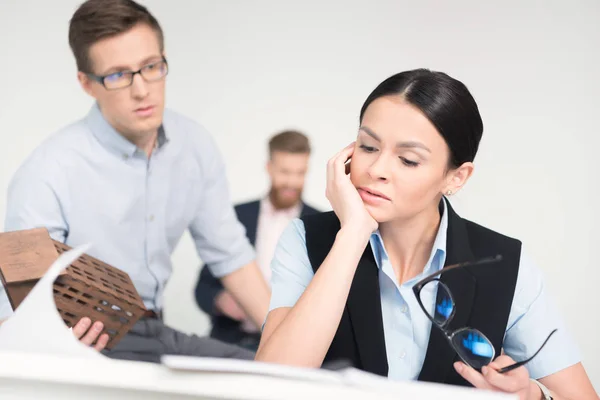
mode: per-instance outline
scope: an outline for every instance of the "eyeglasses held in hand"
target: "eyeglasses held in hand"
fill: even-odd
[[[440,281],[438,275],[454,269],[470,266],[475,266],[493,263],[502,260],[502,255],[452,265],[444,268],[426,277],[414,285],[412,289],[421,308],[434,325],[442,331],[452,347],[463,361],[474,369],[478,370],[492,362],[495,358],[495,350],[491,341],[481,332],[475,328],[465,327],[453,331],[447,328],[455,314],[456,306],[451,292],[447,285]],[[421,292],[425,286],[437,284],[437,294],[433,317],[425,307],[421,298]],[[529,363],[539,353],[557,329],[554,329],[535,353],[527,359],[515,363],[500,369],[498,372],[505,373]]]
[[[120,71],[101,76],[90,73],[86,73],[87,76],[103,85],[108,90],[117,90],[131,86],[135,75],[139,73],[146,82],[152,82],[162,80],[168,73],[168,64],[166,58],[163,56],[160,60],[152,62],[143,66],[142,68],[136,71]]]

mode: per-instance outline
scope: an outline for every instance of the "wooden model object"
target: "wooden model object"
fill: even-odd
[[[144,313],[146,309],[128,274],[93,257],[84,254],[75,261],[61,273],[54,283],[53,288],[56,307],[67,326],[72,327],[83,317],[88,317],[93,321],[101,321],[104,325],[103,333],[107,333],[110,339],[106,348],[111,349],[127,333]],[[47,230],[42,228],[28,230],[0,233],[0,277],[5,288],[14,311],[61,253],[70,250],[69,246],[51,239]]]

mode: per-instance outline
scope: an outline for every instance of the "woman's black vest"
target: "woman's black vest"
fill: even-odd
[[[521,247],[521,242],[497,233],[459,217],[447,201],[448,224],[445,266],[499,254],[503,256],[502,261],[488,265],[460,268],[441,275],[441,280],[451,289],[456,305],[456,313],[449,327],[455,329],[467,326],[480,330],[493,342],[497,356],[501,353],[502,346],[513,298],[518,273]],[[340,323],[325,360],[330,361],[342,359],[349,361],[357,368],[384,376],[388,376],[388,367],[384,337],[378,275],[379,271],[369,244],[358,265]],[[453,368],[453,362],[460,360],[441,331],[432,325],[426,356],[419,377],[423,381],[470,386]],[[303,217],[306,233],[306,244],[309,258],[315,273],[331,249],[340,226],[339,220],[332,211]]]

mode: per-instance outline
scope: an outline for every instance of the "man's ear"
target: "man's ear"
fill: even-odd
[[[271,174],[273,166],[272,163],[271,159],[269,159],[265,165],[265,169],[268,174]]]
[[[80,85],[85,92],[92,97],[96,97],[95,96],[92,85],[95,83],[86,74],[78,70],[77,77],[80,84]]]

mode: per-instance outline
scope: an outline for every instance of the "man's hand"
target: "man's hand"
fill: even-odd
[[[264,323],[268,310],[269,305],[270,293],[266,282],[256,263],[254,261],[221,278],[224,288],[237,302],[237,303],[251,319],[255,326],[260,327]]]
[[[72,328],[73,333],[80,342],[88,346],[92,345],[96,339],[98,339],[94,347],[95,350],[102,351],[108,343],[109,338],[108,334],[100,334],[104,326],[101,321],[97,321],[92,325],[90,318],[84,317]]]
[[[222,290],[215,298],[215,309],[220,313],[234,320],[239,321],[247,318],[245,313],[233,297],[226,290]]]

